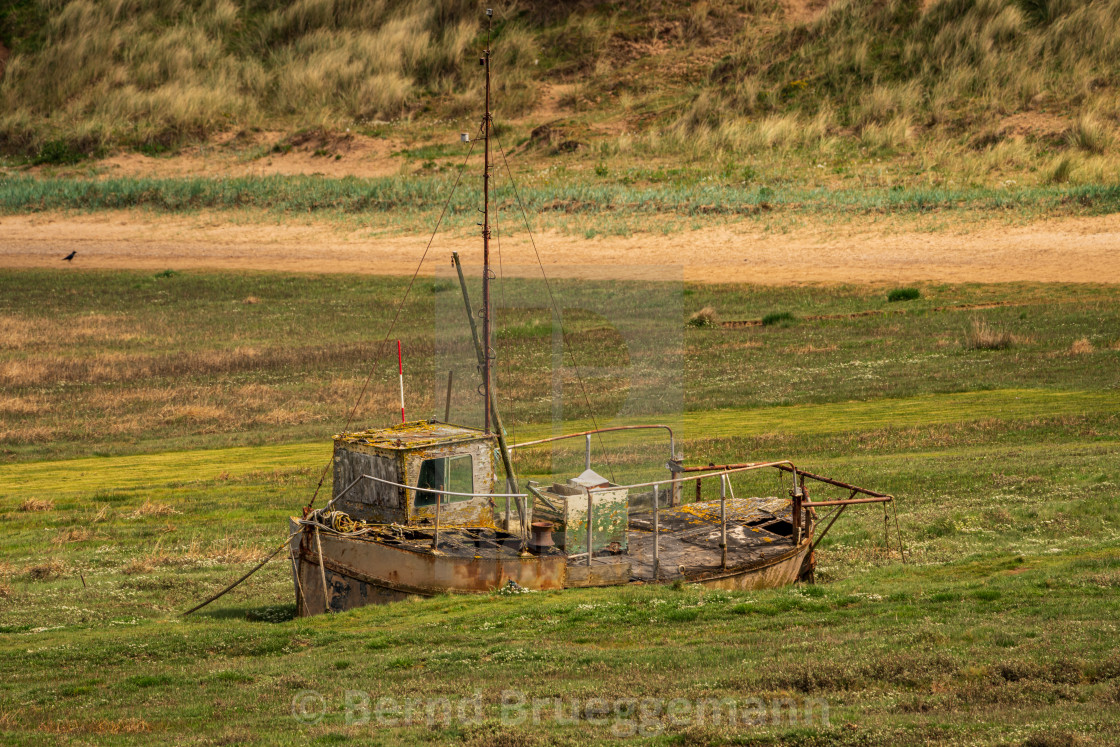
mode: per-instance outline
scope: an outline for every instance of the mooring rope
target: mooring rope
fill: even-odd
[[[419,262],[396,309],[385,336],[382,341],[379,353],[375,357],[354,405],[349,412],[344,430],[348,430],[372,380],[372,376],[383,356],[404,305],[407,301],[420,270],[428,254],[460,182],[467,162],[472,154],[476,140],[472,140],[470,147],[462,165],[458,170],[455,181],[449,193]],[[324,468],[314,492],[304,510],[305,515],[311,510],[333,461],[333,455]]]
[[[440,227],[447,213],[451,201],[460,183],[467,162],[472,154],[476,140],[472,140],[471,145],[462,165],[458,170],[455,181],[444,203],[432,233],[425,247],[424,251],[397,307],[381,345],[380,351],[375,357],[354,405],[349,412],[344,430],[348,430],[367,391],[374,372],[382,357],[424,262],[429,252]],[[285,548],[296,533],[288,536],[287,540],[256,566],[217,594],[183,613],[184,617],[210,604],[238,586],[262,568]],[[304,509],[304,515],[310,513],[333,462],[333,456],[324,467],[311,497]]]

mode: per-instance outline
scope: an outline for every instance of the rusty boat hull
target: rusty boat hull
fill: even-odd
[[[563,589],[566,581],[566,559],[560,554],[544,557],[513,552],[488,557],[433,553],[430,548],[389,544],[374,538],[350,537],[324,532],[316,534],[293,517],[290,524],[293,537],[289,540],[298,611],[301,616],[342,611],[365,605],[398,601],[411,596],[432,596],[440,594],[485,594],[512,581],[523,588],[537,590]]]
[[[343,611],[366,605],[396,602],[412,596],[428,597],[443,594],[486,594],[513,582],[518,588],[534,591],[621,585],[631,583],[669,583],[679,580],[725,590],[750,590],[786,586],[806,577],[812,571],[812,537],[804,537],[797,545],[775,546],[767,553],[734,558],[727,568],[682,568],[661,573],[655,579],[642,561],[641,536],[636,543],[636,555],[621,554],[595,557],[592,566],[559,553],[545,556],[512,552],[494,557],[472,557],[447,553],[434,553],[428,548],[394,546],[372,538],[356,538],[324,532],[316,533],[293,517],[291,523],[290,555],[299,616]]]
[[[689,581],[711,588],[733,591],[741,591],[781,587],[792,584],[803,579],[812,572],[812,545],[810,539],[804,539],[800,545],[777,557],[767,559],[759,564],[722,573],[694,578]]]

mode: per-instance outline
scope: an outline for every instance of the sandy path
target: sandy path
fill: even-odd
[[[775,284],[799,282],[1004,282],[1009,281],[1120,282],[1120,215],[1098,217],[1054,219],[1023,226],[987,225],[959,231],[920,232],[904,225],[877,224],[873,232],[856,226],[808,226],[783,234],[763,233],[746,224],[709,228],[670,236],[648,235],[586,239],[556,234],[538,236],[538,246],[553,275],[600,275],[628,265],[627,275],[683,277],[696,282],[749,282]],[[321,273],[412,274],[428,238],[413,236],[374,238],[328,225],[303,224],[229,223],[220,215],[182,217],[116,212],[85,215],[42,215],[0,217],[0,267],[268,270]],[[439,236],[433,246],[423,275],[446,267],[451,250],[460,250],[466,262],[479,261],[479,240],[470,236]],[[506,274],[535,273],[535,260],[526,238],[503,241]],[[79,252],[71,266],[60,261],[71,249]]]

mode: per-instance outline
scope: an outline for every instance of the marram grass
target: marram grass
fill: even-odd
[[[622,184],[583,183],[567,180],[523,185],[519,192],[532,221],[564,224],[566,215],[606,220],[615,217],[672,217],[704,222],[759,218],[772,213],[858,217],[865,215],[921,216],[929,213],[976,212],[984,214],[1025,216],[1111,213],[1120,210],[1120,185],[1094,185],[999,188],[814,189],[724,185],[699,183],[642,187]],[[117,178],[98,180],[17,176],[0,180],[0,212],[10,214],[67,210],[86,211],[140,209],[168,213],[185,213],[204,210],[250,210],[278,214],[385,220],[417,230],[432,227],[454,183],[450,177],[327,178],[311,176],[281,176],[221,178]],[[472,225],[480,195],[474,187],[462,182],[451,199],[448,223],[459,226]],[[494,192],[493,200],[511,216],[517,213],[515,194],[504,185]]]

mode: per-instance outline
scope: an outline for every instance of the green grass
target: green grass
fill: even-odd
[[[806,466],[897,493],[910,564],[882,550],[881,518],[873,511],[850,511],[825,540],[816,587],[732,594],[671,587],[581,591],[472,599],[438,598],[308,620],[291,620],[291,579],[285,562],[274,563],[229,597],[189,619],[174,614],[248,568],[233,550],[269,547],[315,478],[308,470],[238,473],[218,481],[185,454],[143,485],[98,491],[97,478],[115,486],[118,473],[109,459],[102,470],[80,461],[43,465],[63,481],[86,479],[48,512],[21,514],[13,509],[22,492],[10,487],[0,499],[9,592],[0,611],[0,665],[7,694],[23,707],[0,709],[7,740],[74,730],[107,744],[125,740],[130,729],[161,741],[182,738],[280,743],[319,739],[488,743],[496,732],[512,743],[535,744],[534,734],[572,744],[610,739],[612,724],[499,726],[503,691],[562,698],[824,698],[829,704],[831,728],[663,724],[660,738],[713,742],[748,737],[783,744],[811,738],[827,744],[908,742],[1004,744],[1009,730],[1025,738],[1055,732],[1095,742],[1116,740],[1114,721],[1120,664],[1101,623],[1117,615],[1120,509],[1115,501],[1120,430],[1114,421],[1106,438],[1087,445],[1078,427],[1058,428],[1042,444],[1003,446],[996,439],[947,450],[928,440],[919,451],[823,457],[804,452]],[[432,695],[481,699],[484,724],[377,727],[346,724],[346,690],[399,699]],[[322,693],[328,709],[322,721],[308,727],[291,719],[292,699],[306,689]],[[50,557],[63,563],[62,577],[36,581],[25,571]],[[230,456],[246,469],[276,464],[270,449]],[[146,501],[161,503],[180,513],[132,518]],[[89,526],[92,537],[58,544],[55,539],[75,526]],[[225,719],[199,718],[217,699],[229,713]],[[690,454],[712,447],[701,439],[685,444]]]
[[[1057,392],[1042,390],[995,390],[989,391],[924,396],[904,399],[689,412],[677,421],[676,435],[691,442],[700,440],[725,445],[747,439],[773,448],[799,437],[801,444],[814,443],[817,452],[829,454],[827,437],[839,438],[857,432],[865,438],[900,439],[913,444],[913,433],[936,434],[942,446],[954,445],[940,429],[950,425],[962,429],[957,440],[977,437],[1013,439],[1021,428],[1037,438],[1042,432],[1081,422],[1101,424],[1110,429],[1120,415],[1114,394],[1107,392]],[[332,458],[329,441],[263,446],[251,446],[119,456],[88,457],[61,461],[37,461],[0,465],[0,496],[65,497],[77,494],[113,495],[115,491],[133,491],[164,485],[205,484],[220,475],[238,479],[275,472],[306,472],[320,468]],[[636,438],[633,434],[606,436],[596,447],[612,454]],[[521,429],[518,440],[532,440],[552,435],[552,426],[528,426]],[[637,438],[651,450],[667,439],[661,432]],[[564,432],[576,432],[592,428],[592,421],[567,421]],[[631,418],[618,421],[622,424],[649,423],[648,419]],[[67,472],[65,483],[59,483],[59,469]]]
[[[921,297],[921,293],[918,288],[910,287],[891,289],[887,300],[890,302],[901,302],[915,300]]]
[[[536,226],[574,233],[628,234],[638,229],[668,231],[737,219],[778,225],[801,216],[818,216],[833,222],[893,216],[918,220],[933,215],[971,220],[1022,220],[1071,215],[1102,215],[1120,211],[1120,188],[1113,185],[1094,185],[1005,188],[883,188],[875,186],[833,189],[797,185],[770,187],[709,180],[701,169],[669,184],[598,180],[588,184],[576,173],[531,170],[518,177],[520,195]],[[418,174],[378,178],[285,176],[210,178],[87,178],[11,176],[0,181],[0,214],[22,214],[49,211],[143,210],[176,214],[204,211],[239,211],[247,215],[311,216],[380,231],[430,231],[450,193],[455,177]],[[474,209],[482,199],[476,183],[462,183],[451,200],[445,228],[474,229]],[[495,207],[513,217],[517,211],[515,197],[502,172],[493,198]]]
[[[793,313],[786,311],[779,312],[771,312],[762,316],[761,323],[763,327],[775,326],[789,326],[795,323],[797,319]]]
[[[357,415],[358,424],[388,424],[397,414],[395,360],[378,342],[408,281],[399,278],[196,273],[64,272],[35,270],[0,272],[0,316],[7,342],[0,368],[0,450],[6,461],[320,441],[343,425],[372,366],[376,368]],[[553,284],[581,370],[610,365],[585,379],[598,423],[649,416],[677,422],[681,403],[686,412],[796,405],[912,400],[927,395],[1026,389],[1044,396],[1115,391],[1120,385],[1115,346],[1120,318],[1116,287],[1023,285],[922,286],[922,299],[890,305],[880,289],[842,286],[774,287],[651,285],[557,280]],[[509,281],[499,290],[513,307],[499,312],[497,335],[504,420],[515,438],[552,419],[550,370],[553,363],[552,318],[538,303],[544,291],[539,281]],[[407,407],[416,417],[443,413],[446,356],[432,352],[454,342],[463,324],[457,289],[442,279],[417,283],[392,334],[405,342]],[[687,327],[692,311],[711,306],[724,320],[757,319],[778,307],[798,316],[799,324],[733,329]],[[1011,350],[972,350],[968,340],[975,318],[1016,336]],[[679,323],[659,322],[652,347],[635,344],[651,337],[643,318],[651,298],[679,308]],[[583,311],[608,297],[635,318],[620,326],[631,342],[607,329],[601,316]],[[586,422],[592,419],[577,381],[564,380],[564,420]],[[470,420],[470,370],[457,371],[453,418]],[[997,396],[986,407],[1016,406],[1011,394]],[[680,395],[657,400],[661,379]],[[1094,350],[1076,355],[1070,347],[1085,337]],[[954,307],[978,304],[996,307],[952,311]]]
[[[189,618],[178,614],[241,575],[282,540],[287,522],[308,500],[377,347],[368,342],[404,281],[371,277],[10,271],[0,275],[2,438],[9,463],[0,465],[0,736],[5,743],[329,743],[602,744],[642,727],[633,744],[1093,744],[1119,741],[1120,669],[1111,628],[1120,614],[1120,427],[1117,290],[1111,286],[928,285],[900,311],[880,288],[699,286],[681,290],[680,327],[685,413],[665,413],[689,463],[791,458],[799,467],[893,494],[909,562],[885,542],[880,508],[850,508],[821,542],[817,585],[746,593],[707,592],[685,585],[420,600],[295,621],[290,567],[282,556],[223,599]],[[688,723],[659,719],[556,720],[502,725],[502,693],[514,689],[529,698],[664,700],[824,699],[831,725]],[[424,281],[403,316],[411,366],[407,386],[418,414],[438,399],[428,381],[438,300],[455,292],[447,283]],[[500,316],[499,341],[508,383],[538,375],[554,344],[547,319],[530,309]],[[663,433],[596,440],[592,465],[620,480],[665,478]],[[557,479],[582,470],[582,441],[515,452],[521,475]],[[616,353],[602,318],[577,305],[565,313],[573,343],[594,362]],[[550,412],[527,382],[508,412],[518,441],[552,434]],[[408,698],[463,698],[482,723],[402,721]],[[687,327],[690,313],[709,305],[725,319],[757,319],[778,307],[798,315],[799,324],[738,329]],[[392,366],[376,375],[362,425],[392,421],[396,381]],[[1015,333],[1021,341],[1010,350],[974,351],[965,342],[974,316]],[[347,690],[384,702],[388,724],[346,722]],[[780,495],[774,476],[748,473],[733,480],[736,495]],[[295,702],[306,690],[323,695],[323,719],[305,724],[292,716]],[[590,380],[605,391],[599,422],[632,423],[644,418],[619,414],[609,381]],[[616,282],[606,289],[618,298],[671,290]],[[565,408],[565,431],[589,426],[588,412]],[[1093,340],[1092,352],[1069,352],[1082,336]],[[508,291],[532,298],[542,290],[531,284]],[[937,309],[978,304],[1015,304],[959,311]],[[820,488],[817,499],[847,495]]]

